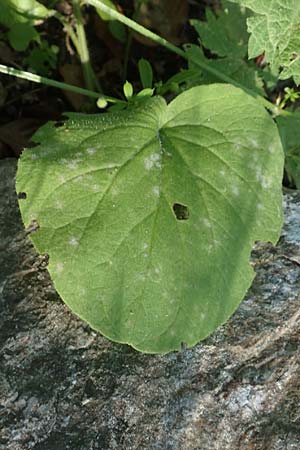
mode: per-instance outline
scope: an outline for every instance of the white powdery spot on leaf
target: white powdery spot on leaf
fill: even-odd
[[[272,179],[271,177],[267,177],[263,175],[262,174],[261,170],[257,170],[256,177],[257,181],[261,184],[262,188],[265,189],[270,188],[272,184]]]
[[[274,154],[276,151],[276,145],[272,144],[268,147],[270,148],[268,149],[271,154]]]
[[[67,164],[68,169],[73,170],[77,169],[78,167],[78,160],[72,160],[74,161],[69,161]]]
[[[71,237],[70,237],[68,242],[69,244],[70,245],[75,247],[79,245],[79,242],[77,238],[73,236]]]
[[[251,139],[251,142],[250,140],[252,147],[257,148],[259,147],[258,141],[255,139]]]
[[[203,225],[207,228],[211,228],[212,226],[211,222],[206,218],[205,217],[202,221]]]
[[[161,157],[160,153],[154,153],[144,159],[144,165],[146,169],[146,170],[150,170],[156,168],[156,169],[160,169],[161,167]]]
[[[146,279],[145,275],[142,273],[138,273],[137,276],[137,281],[140,282],[144,282]]]
[[[92,147],[88,148],[87,147],[86,152],[89,153],[87,154],[91,156],[95,154],[96,153],[96,149]]]
[[[113,163],[110,163],[106,165],[106,168],[109,169],[113,169],[118,170],[116,169],[120,166],[117,166],[117,165]]]
[[[239,196],[240,192],[239,193],[239,189],[238,187],[234,185],[234,186],[231,187],[231,191],[234,196]]]
[[[55,203],[55,208],[59,210],[62,210],[64,206],[63,202],[59,200],[58,199]]]
[[[269,176],[269,179],[268,177],[264,177],[261,182],[262,187],[265,189],[270,188],[272,184],[272,180]]]
[[[57,262],[55,268],[56,272],[58,273],[62,273],[64,269],[64,264],[61,262]]]
[[[271,187],[272,183],[272,178],[267,176],[263,175],[262,170],[261,168],[258,168],[256,172],[256,179],[261,185],[263,189],[266,189]]]
[[[221,243],[219,240],[213,240],[213,244],[215,248],[220,247]]]
[[[160,190],[159,186],[154,186],[152,190],[154,195],[158,197],[160,196]]]
[[[63,184],[66,182],[66,177],[64,175],[60,175],[59,177],[59,181],[62,185]]]

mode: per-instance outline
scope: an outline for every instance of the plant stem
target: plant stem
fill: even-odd
[[[146,37],[159,44],[188,61],[189,60],[203,70],[213,75],[222,81],[233,85],[242,89],[254,97],[275,115],[289,115],[292,113],[281,109],[251,89],[247,88],[231,78],[192,56],[188,56],[186,52],[168,41],[139,24],[138,23],[106,5],[100,0],[86,0],[87,3],[99,9],[115,20],[117,20],[124,24],[131,29]]]
[[[186,59],[186,55],[184,51],[163,38],[144,27],[136,22],[104,4],[101,0],[85,0],[86,3],[91,5],[99,9],[105,13],[110,17],[115,20],[121,22],[133,30],[167,48],[171,51],[179,55]]]
[[[104,94],[99,93],[72,85],[57,81],[44,77],[28,72],[20,70],[0,64],[0,73],[1,73],[13,76],[37,83],[43,84],[57,88],[73,92],[87,96],[97,99],[102,99],[108,102],[113,103],[126,103],[126,102],[113,97],[102,95]]]
[[[76,34],[78,45],[77,49],[82,66],[85,83],[88,90],[93,90],[95,86],[99,90],[101,89],[94,73],[91,65],[89,52],[87,44],[85,29],[84,29],[82,13],[81,14],[80,0],[73,0],[74,15],[76,20]]]
[[[78,39],[72,27],[62,15],[58,12],[56,12],[54,16],[56,18],[60,21],[65,30],[69,36],[79,56],[80,51],[80,47],[79,44]]]

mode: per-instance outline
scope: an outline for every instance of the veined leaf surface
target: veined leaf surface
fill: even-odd
[[[246,19],[249,15],[249,11],[239,5],[231,3],[230,1],[222,0],[221,4],[222,8],[216,16],[210,8],[206,8],[205,14],[206,16],[206,21],[201,21],[193,18],[190,22],[201,38],[201,44],[215,54],[221,57],[244,58],[247,54],[249,35],[247,31]]]
[[[19,199],[24,224],[28,227],[33,219],[41,226],[31,237],[39,252],[49,254],[49,272],[60,295],[73,311],[112,340],[129,344],[141,351],[155,353],[180,349],[182,341],[191,347],[212,332],[234,312],[253,280],[254,273],[249,263],[250,251],[255,240],[277,241],[282,223],[281,184],[283,165],[283,153],[277,129],[269,115],[257,101],[237,88],[218,84],[193,88],[180,95],[168,105],[161,97],[154,97],[132,110],[91,116],[72,114],[63,126],[46,125],[37,132],[35,139],[41,145],[22,154],[17,175],[17,191],[26,193],[26,199]]]
[[[249,58],[253,58],[263,53],[273,69],[278,70],[282,68],[280,75],[280,79],[294,78],[296,84],[300,84],[300,4],[299,0],[229,0],[249,8],[255,15],[247,19],[248,31],[251,35],[249,41]]]

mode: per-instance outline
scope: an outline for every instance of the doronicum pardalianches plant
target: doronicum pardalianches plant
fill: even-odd
[[[224,11],[217,17],[207,11],[207,22],[192,21],[202,43],[216,55],[211,61],[206,58],[201,46],[176,47],[115,10],[100,0],[92,0],[88,3],[112,18],[164,46],[188,61],[189,67],[166,83],[156,85],[157,91],[177,90],[178,94],[168,105],[161,95],[152,96],[150,64],[142,63],[140,68],[147,85],[145,95],[134,95],[130,83],[123,86],[128,102],[118,104],[123,110],[91,115],[71,113],[61,127],[52,122],[45,125],[34,135],[35,149],[24,151],[19,162],[16,185],[22,217],[26,228],[36,221],[40,228],[30,236],[38,252],[50,255],[48,269],[59,295],[76,314],[113,341],[126,343],[143,352],[162,353],[180,349],[184,342],[189,348],[206,337],[227,320],[241,302],[255,275],[249,261],[253,243],[259,240],[277,242],[282,224],[282,181],[284,157],[282,142],[289,148],[289,135],[300,123],[298,114],[284,111],[264,98],[263,85],[273,79],[293,77],[297,84],[300,80],[300,35],[297,30],[300,20],[300,4],[296,1],[273,0],[272,7],[265,8],[260,0],[243,0],[224,3]],[[254,58],[264,52],[269,65],[265,71],[246,61],[249,34],[249,57]],[[16,72],[2,66],[1,70],[28,77],[33,75]],[[241,22],[238,30],[229,24],[238,17]],[[271,16],[279,19],[271,22],[274,28],[264,26]],[[43,79],[37,80],[60,87],[60,83]],[[102,95],[101,102],[117,101]],[[89,90],[86,94],[96,97],[100,95]]]

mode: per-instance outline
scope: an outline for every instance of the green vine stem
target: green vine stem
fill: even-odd
[[[74,14],[76,21],[75,30],[76,28],[76,34],[78,45],[77,49],[82,66],[85,83],[88,90],[93,90],[95,86],[99,90],[101,90],[98,82],[91,65],[89,52],[87,44],[85,29],[83,23],[83,19],[82,15],[81,10],[80,0],[73,0],[73,4]]]
[[[117,20],[136,32],[163,46],[172,52],[180,56],[186,60],[192,60],[194,64],[203,70],[213,75],[223,82],[233,85],[245,91],[260,101],[266,108],[272,112],[274,116],[281,115],[291,115],[292,113],[281,109],[276,105],[269,101],[252,90],[247,88],[223,73],[200,61],[196,58],[187,55],[185,51],[171,43],[165,39],[144,27],[133,20],[104,4],[101,0],[86,0],[86,3],[91,5],[99,9],[115,20]]]
[[[37,83],[43,84],[57,88],[73,92],[87,96],[99,100],[99,99],[107,102],[114,103],[126,103],[126,102],[113,97],[102,95],[104,94],[99,93],[72,85],[62,82],[57,81],[44,77],[28,72],[20,70],[0,64],[0,73],[1,73],[13,76]]]

